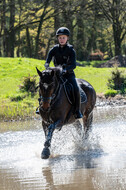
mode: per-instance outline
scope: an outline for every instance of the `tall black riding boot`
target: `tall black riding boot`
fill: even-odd
[[[80,108],[80,104],[81,98],[80,100],[80,95],[79,88],[77,92],[76,90],[75,99],[75,110],[76,108],[75,114],[75,118],[78,119],[82,118],[83,116],[81,113]]]
[[[39,114],[39,109],[37,107],[36,111],[36,115],[37,113],[39,116],[40,112]]]

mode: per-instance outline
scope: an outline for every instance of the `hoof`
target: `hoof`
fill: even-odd
[[[44,159],[48,159],[50,155],[50,151],[49,148],[44,148],[41,154],[41,158]]]

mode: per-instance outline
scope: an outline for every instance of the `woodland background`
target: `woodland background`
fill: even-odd
[[[87,60],[90,54],[98,49],[105,55],[104,58],[107,59],[117,55],[126,55],[126,0],[60,0],[0,0],[0,57],[27,57],[41,59],[45,59],[48,51],[55,43],[57,43],[55,35],[56,30],[61,26],[65,26],[69,28],[71,33],[70,39],[70,43],[73,44],[75,50],[77,54],[77,60]]]

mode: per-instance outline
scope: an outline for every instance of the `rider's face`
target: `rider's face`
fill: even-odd
[[[59,35],[58,38],[59,43],[62,47],[63,46],[67,43],[68,37],[67,35]]]

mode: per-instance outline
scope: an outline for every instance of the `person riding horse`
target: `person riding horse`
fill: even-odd
[[[73,71],[76,67],[76,53],[74,49],[73,50],[73,46],[68,43],[69,35],[70,37],[70,32],[68,28],[64,27],[60,27],[56,32],[56,35],[58,39],[59,44],[55,45],[49,52],[47,56],[46,62],[45,65],[46,70],[48,68],[50,63],[53,57],[53,59],[55,67],[60,66],[64,67],[63,68],[63,75],[68,81],[68,82],[72,84],[74,88],[75,104],[75,118],[78,119],[83,117],[80,110],[80,94],[78,85],[76,80],[74,71]]]

